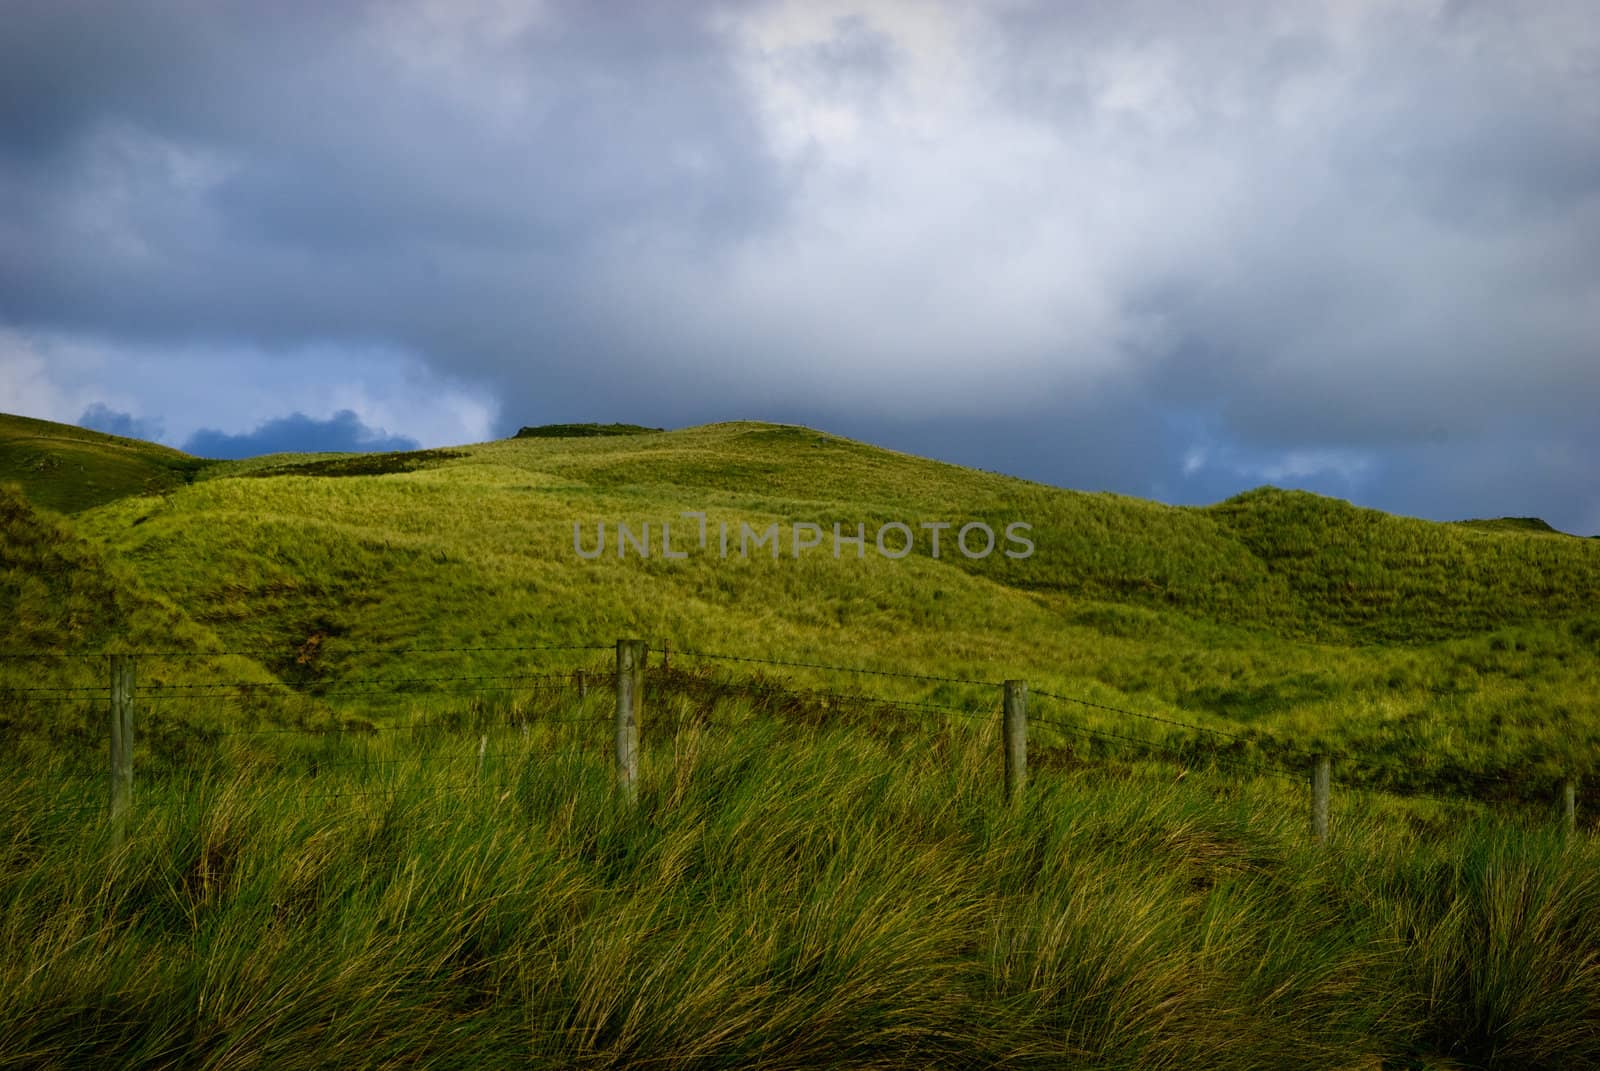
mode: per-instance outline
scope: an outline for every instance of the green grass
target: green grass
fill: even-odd
[[[1076,493],[920,459],[798,427],[733,424],[617,437],[507,440],[429,454],[415,470],[329,478],[303,466],[331,461],[411,467],[409,459],[278,458],[219,466],[191,485],[163,494],[124,498],[78,516],[73,527],[89,553],[105,557],[228,649],[274,647],[288,653],[315,635],[327,650],[601,643],[634,634],[681,648],[993,680],[1021,676],[1036,687],[1201,725],[1248,730],[1412,770],[1438,788],[1473,770],[1552,777],[1558,768],[1588,773],[1600,738],[1595,709],[1600,621],[1600,544],[1513,531],[1486,531],[1396,517],[1301,493],[1263,489],[1202,510],[1170,507],[1112,495]],[[827,545],[798,559],[717,557],[716,522],[779,523],[787,549],[793,523],[846,524],[1028,520],[1037,550],[1029,559],[929,557],[925,543],[906,560],[834,558]],[[680,510],[708,512],[712,547],[680,561],[576,557],[572,543],[575,520],[592,542],[596,523],[673,523],[678,548],[695,534]],[[330,665],[330,675],[402,675],[395,657],[359,654]],[[461,672],[505,672],[514,655],[464,655]],[[838,687],[862,681],[797,669],[796,681]],[[987,702],[984,694],[922,688],[921,698]],[[1121,729],[1127,720],[1090,714],[1089,725]]]
[[[37,419],[0,414],[0,483],[20,485],[35,504],[63,513],[76,513],[130,495],[165,492],[189,483],[208,462],[161,445]]]
[[[1503,517],[1490,519],[1472,519],[1456,522],[1464,526],[1493,531],[1516,531],[1558,535],[1569,535],[1556,529],[1543,519],[1535,517]]]
[[[1020,808],[999,799],[993,725],[867,734],[857,726],[776,720],[744,704],[679,701],[650,707],[638,809],[623,807],[611,784],[603,703],[546,708],[589,720],[496,729],[480,771],[475,727],[415,737],[334,738],[310,754],[222,746],[209,764],[142,784],[125,845],[81,809],[86,790],[45,765],[0,783],[1,1065],[37,1067],[611,1067],[1576,1068],[1600,1066],[1600,855],[1591,839],[1568,844],[1540,829],[1463,817],[1419,833],[1362,795],[1345,797],[1327,850],[1307,846],[1293,787],[1104,763],[1038,777]]]
[[[464,455],[460,452],[447,450],[419,450],[327,456],[310,461],[290,455],[294,460],[272,465],[258,463],[247,466],[240,466],[227,475],[257,477],[290,476],[343,477],[383,475],[416,471],[433,463]]]
[[[178,644],[203,649],[218,644],[215,635],[196,627],[184,612],[145,587],[126,563],[117,561],[79,537],[65,519],[37,512],[14,486],[0,486],[0,606],[4,607],[6,626],[0,650],[47,653],[74,650],[125,650],[142,646]]]
[[[1488,529],[1430,523],[1362,509],[1307,493],[1262,488],[1208,509],[1264,564],[1287,582],[1296,597],[1319,618],[1328,634],[1393,643],[1413,643],[1488,631],[1501,625],[1584,615],[1600,604],[1600,579],[1594,545],[1571,538],[1550,539],[1518,527]]]
[[[628,435],[662,431],[663,429],[623,423],[597,424],[590,423],[558,424],[522,427],[516,434],[515,438],[562,438]]]
[[[193,480],[138,486],[61,517],[62,486],[29,478],[0,491],[0,649],[74,657],[0,658],[0,745],[12,761],[0,786],[0,922],[9,954],[0,975],[0,1066],[633,1066],[660,1066],[1583,1067],[1600,1066],[1597,849],[1588,829],[1569,845],[1550,835],[1549,797],[1558,777],[1600,774],[1600,544],[1511,524],[1434,524],[1268,487],[1201,509],[1062,490],[904,455],[801,427],[743,423],[631,435],[536,437],[393,455],[282,455],[197,467]],[[608,785],[606,697],[415,695],[371,680],[605,669],[604,645],[626,635],[672,646],[675,675],[651,686],[640,810],[620,810]],[[796,523],[1031,522],[1035,554],[1023,560],[916,553],[902,560],[786,552]],[[136,815],[128,844],[115,849],[102,830],[105,707],[87,690],[47,703],[34,688],[103,688],[105,650],[141,650]],[[700,659],[695,651],[987,681],[1028,680],[1034,777],[1020,812],[997,799],[996,686]],[[571,526],[670,523],[687,559],[577,558]],[[1335,755],[1335,843],[1319,854],[1304,843],[1304,787],[1234,767],[1302,771],[1312,749]],[[764,681],[980,710],[975,719],[854,701],[728,700],[713,685]],[[717,557],[717,522],[780,525],[783,556]],[[699,551],[685,509],[708,513],[712,547]],[[246,684],[173,699],[175,685]],[[526,715],[592,721],[504,728]],[[492,740],[482,780],[475,772],[478,733]]]

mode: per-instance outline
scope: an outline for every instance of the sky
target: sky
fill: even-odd
[[[1600,23],[1587,0],[1416,2],[832,2],[219,2],[0,0],[0,409],[151,438],[213,457],[292,449],[391,449],[482,441],[530,424],[616,420],[670,428],[737,418],[788,422],[1052,484],[1196,505],[1271,483],[1429,519],[1533,515],[1580,535],[1600,531]]]

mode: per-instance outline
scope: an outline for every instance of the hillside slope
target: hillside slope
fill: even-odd
[[[1594,542],[1514,523],[1441,524],[1397,516],[1304,492],[1261,488],[1206,509],[1267,569],[1286,584],[1321,634],[1402,644],[1472,635],[1510,624],[1570,617],[1600,607],[1600,549]]]
[[[143,645],[214,644],[216,638],[198,629],[175,607],[147,595],[128,571],[107,560],[103,551],[87,544],[60,521],[40,514],[17,490],[0,485],[0,611],[8,622],[3,647],[8,650],[64,651],[129,649]]]
[[[165,446],[26,417],[0,414],[0,482],[18,484],[31,502],[63,513],[75,513],[122,497],[170,490],[190,482],[208,462]]]
[[[40,514],[13,488],[0,486],[0,618],[6,625],[0,632],[0,746],[17,759],[34,753],[103,760],[107,661],[101,652],[164,652],[141,660],[137,686],[157,689],[185,679],[224,679],[266,684],[277,679],[254,659],[225,654],[217,637],[163,597],[148,591],[133,571],[75,535],[59,518]],[[316,704],[282,701],[270,704],[253,703],[223,711],[192,704],[155,703],[140,717],[139,747],[169,755],[205,747],[204,730],[246,717],[277,719],[314,715]]]
[[[1482,531],[1383,515],[1331,500],[1266,489],[1205,509],[1176,508],[1113,495],[1072,492],[907,456],[804,428],[741,423],[620,437],[528,438],[395,457],[390,463],[241,466],[157,497],[126,498],[81,514],[77,527],[232,648],[314,642],[351,653],[339,673],[400,673],[386,647],[497,647],[606,642],[630,634],[688,649],[993,680],[1022,675],[1037,686],[1181,717],[1394,747],[1437,747],[1452,755],[1585,747],[1593,732],[1600,544],[1515,531]],[[953,550],[954,526],[935,559],[921,523],[1031,523],[1032,556],[969,558]],[[917,548],[899,561],[878,554],[871,533],[890,520],[912,528]],[[738,554],[740,526],[779,525],[779,553]],[[617,523],[650,533],[651,556],[617,556]],[[864,553],[832,554],[832,524],[868,533]],[[916,692],[921,698],[987,701],[986,692],[938,683]],[[468,655],[476,672],[527,667],[513,652]],[[603,557],[588,561],[574,550],[574,524],[589,549],[602,523],[610,535]],[[791,554],[796,524],[818,524],[822,546]],[[860,687],[863,680],[812,672],[828,687]],[[708,544],[698,546],[698,522],[683,511],[707,514]],[[682,559],[661,555],[663,521]],[[719,523],[730,524],[730,556],[719,554]]]

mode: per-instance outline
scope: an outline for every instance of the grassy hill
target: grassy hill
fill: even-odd
[[[186,679],[236,680],[264,684],[278,679],[254,658],[225,654],[218,637],[165,598],[146,589],[133,570],[77,536],[60,517],[42,515],[16,489],[0,486],[0,604],[8,624],[0,642],[0,737],[13,761],[28,758],[98,758],[105,748],[104,707],[91,699],[104,696],[107,652],[154,650],[187,652],[182,658],[144,661],[139,684],[157,688]],[[299,697],[264,698],[224,710],[176,709],[157,703],[139,719],[142,747],[163,762],[204,752],[211,734],[229,724],[302,720],[328,711]]]
[[[194,481],[136,486],[67,517],[39,510],[63,487],[29,480],[0,493],[0,609],[6,627],[0,665],[0,914],[0,1064],[129,1066],[946,1067],[1579,1067],[1600,1065],[1600,848],[1548,830],[1550,777],[1597,771],[1600,543],[1508,526],[1437,525],[1269,487],[1196,510],[1063,490],[915,458],[800,427],[739,423],[615,436],[543,436],[393,455],[276,456],[197,467]],[[671,644],[676,678],[652,661],[636,807],[613,791],[607,694],[483,696],[508,674],[604,667],[605,651],[552,651],[625,636]],[[141,650],[140,777],[133,834],[121,844],[92,818],[104,808],[104,650]],[[1000,794],[994,680],[1030,682],[1032,783],[1021,801]],[[1307,844],[1300,750],[1338,755],[1334,840]],[[952,543],[961,524],[1029,522],[1032,556],[967,558]],[[937,705],[889,710],[851,697],[772,698],[767,681]],[[897,561],[877,553],[872,532],[889,521],[911,526],[916,549]],[[1242,735],[1210,752],[1160,753],[1195,727]],[[740,525],[779,527],[778,552],[738,553]],[[407,694],[414,680],[474,682],[471,697]],[[651,555],[617,554],[617,523],[651,533]],[[864,554],[832,554],[833,524],[867,530]],[[927,679],[852,675],[825,665],[923,673]],[[937,559],[921,523],[951,522]],[[807,523],[824,532],[822,546],[791,554]],[[697,652],[780,660],[788,666],[705,660]],[[1418,798],[1469,786],[1477,803]]]
[[[64,513],[76,513],[128,495],[160,493],[189,483],[208,462],[158,444],[25,417],[0,414],[0,482],[20,485],[33,503]]]
[[[1307,493],[1261,488],[1208,509],[1265,566],[1285,581],[1323,634],[1407,644],[1482,633],[1507,624],[1561,619],[1588,612],[1600,605],[1594,545],[1568,537],[1540,538],[1544,531],[1519,524],[1472,526],[1433,523],[1395,516]]]
[[[1520,531],[1562,536],[1569,535],[1556,529],[1543,519],[1535,517],[1500,517],[1502,518],[1471,519],[1454,522],[1463,526],[1494,531]]]
[[[683,649],[980,679],[1026,678],[1033,686],[1194,724],[1257,731],[1281,740],[1393,755],[1421,768],[1503,768],[1589,761],[1600,724],[1594,704],[1600,625],[1600,544],[1515,530],[1483,530],[1392,516],[1307,494],[1264,488],[1207,508],[1178,508],[1114,495],[1079,493],[921,459],[800,427],[737,423],[627,436],[516,439],[413,454],[264,459],[211,466],[193,483],[112,501],[77,516],[74,530],[230,649],[317,645],[342,657],[328,675],[403,674],[405,667],[380,649],[604,643],[631,634]],[[935,560],[922,522],[1031,524],[1032,556],[968,558],[955,549],[951,527]],[[981,688],[878,682],[900,696],[942,702],[989,702]],[[916,549],[898,561],[878,554],[872,533],[891,520],[911,526]],[[780,554],[739,555],[739,526],[779,525]],[[507,672],[527,662],[506,651],[464,655],[464,672]],[[617,557],[617,523],[651,533],[652,555]],[[866,531],[866,552],[832,553],[833,524]],[[792,679],[829,688],[863,683],[846,675],[793,668]],[[574,550],[574,523],[591,550],[601,523],[610,535],[603,557],[585,561]],[[793,557],[795,524],[819,525],[822,544]],[[707,548],[698,547],[698,522],[683,511],[707,514]],[[661,556],[663,521],[682,560]],[[730,524],[730,555],[720,556],[718,526]]]
[[[4,649],[18,651],[126,650],[153,643],[215,643],[215,639],[197,631],[176,608],[148,596],[126,568],[109,563],[102,552],[77,536],[63,521],[41,514],[14,488],[0,487],[0,605],[5,608],[7,625]]]
[[[627,435],[661,431],[665,429],[622,423],[599,424],[589,423],[524,426],[516,433],[516,438],[561,438]]]

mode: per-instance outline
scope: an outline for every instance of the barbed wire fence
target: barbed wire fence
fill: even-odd
[[[741,698],[754,712],[822,723],[848,718],[851,725],[894,733],[940,718],[1000,728],[1006,796],[1026,792],[1030,744],[1043,765],[1154,762],[1244,779],[1272,779],[1308,790],[1310,836],[1327,839],[1335,763],[1341,789],[1476,806],[1547,804],[1553,799],[1566,831],[1577,828],[1578,771],[1542,778],[1466,769],[1459,764],[1396,763],[1350,751],[1303,745],[1265,732],[1217,728],[1159,713],[1028,686],[1022,679],[995,680],[680,648],[663,641],[654,652],[641,640],[609,644],[351,647],[320,643],[218,651],[0,652],[0,660],[25,663],[35,683],[0,686],[0,740],[38,737],[79,743],[79,761],[44,774],[62,806],[82,814],[105,809],[120,835],[132,797],[135,746],[169,775],[195,775],[227,748],[247,755],[256,742],[278,745],[253,759],[260,766],[306,777],[305,799],[346,799],[392,792],[396,781],[372,783],[371,777],[415,767],[485,770],[492,762],[611,756],[627,798],[636,797],[641,729],[664,731],[641,710],[675,696],[690,705],[703,727],[718,699]],[[395,676],[339,671],[374,657],[424,667]],[[190,666],[231,658],[249,659],[231,679],[196,679]],[[373,757],[370,744],[405,734],[412,744],[406,757]],[[509,664],[500,672],[452,672],[468,654]],[[369,780],[322,790],[328,771],[357,771]],[[796,671],[851,682],[848,686],[805,684],[793,679]],[[110,728],[110,767],[87,759]],[[921,695],[882,695],[892,686]]]

